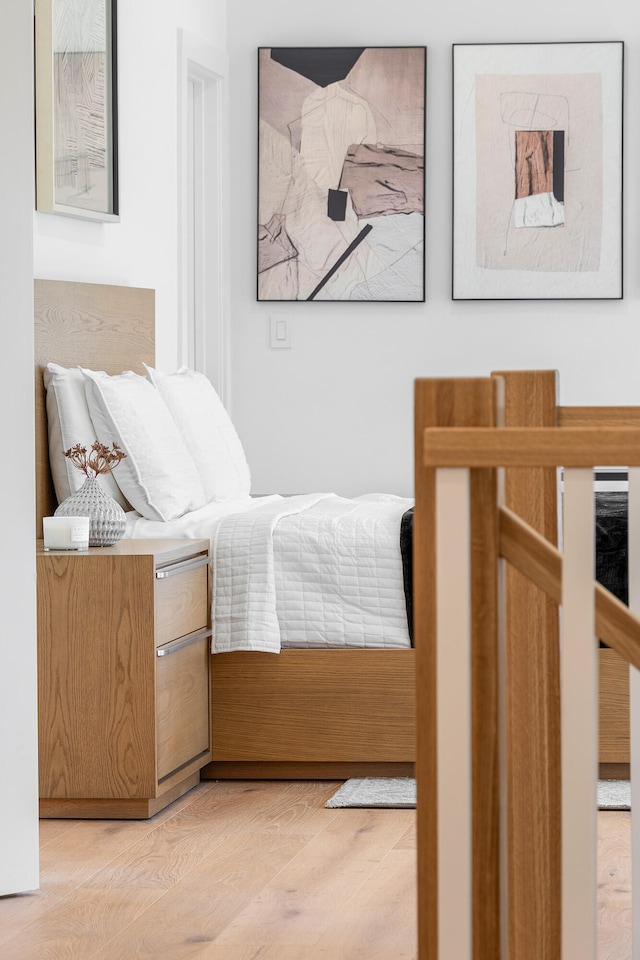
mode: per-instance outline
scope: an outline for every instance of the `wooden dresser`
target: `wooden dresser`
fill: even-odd
[[[210,564],[208,540],[123,540],[111,548],[91,548],[85,552],[44,551],[40,541],[37,552],[40,816],[47,818],[148,818],[198,783],[201,769],[211,759],[209,654],[210,646],[209,576]]]

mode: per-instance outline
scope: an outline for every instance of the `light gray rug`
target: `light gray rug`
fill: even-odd
[[[325,806],[330,808],[351,807],[386,807],[395,808],[416,806],[416,780],[408,777],[400,778],[356,778],[347,780],[330,799],[326,802]]]
[[[600,780],[598,783],[598,809],[603,810],[630,810],[631,806],[631,785],[629,780]]]
[[[412,778],[356,778],[346,781],[324,805],[329,808],[364,807],[410,808],[416,806],[416,781]],[[626,780],[599,780],[598,785],[598,810],[630,810],[630,782]]]

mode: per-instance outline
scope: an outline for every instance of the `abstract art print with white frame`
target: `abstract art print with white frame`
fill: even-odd
[[[453,44],[453,299],[622,299],[622,120],[624,45],[621,41],[491,44]]]
[[[258,301],[424,301],[425,293],[424,234],[424,191],[426,47],[272,47],[259,49],[258,235],[257,272]]]

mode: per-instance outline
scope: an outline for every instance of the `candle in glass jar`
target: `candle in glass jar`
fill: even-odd
[[[89,529],[90,519],[86,517],[43,517],[44,550],[87,550],[89,543]]]

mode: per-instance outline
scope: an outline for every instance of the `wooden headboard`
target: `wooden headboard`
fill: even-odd
[[[36,489],[36,514],[37,536],[42,536],[42,516],[51,516],[57,505],[49,465],[45,395],[42,372],[47,362],[52,361],[68,368],[79,365],[113,374],[129,369],[144,375],[143,362],[153,366],[155,361],[155,292],[149,289],[59,281],[36,280],[34,291],[35,320],[34,343],[35,369]]]

